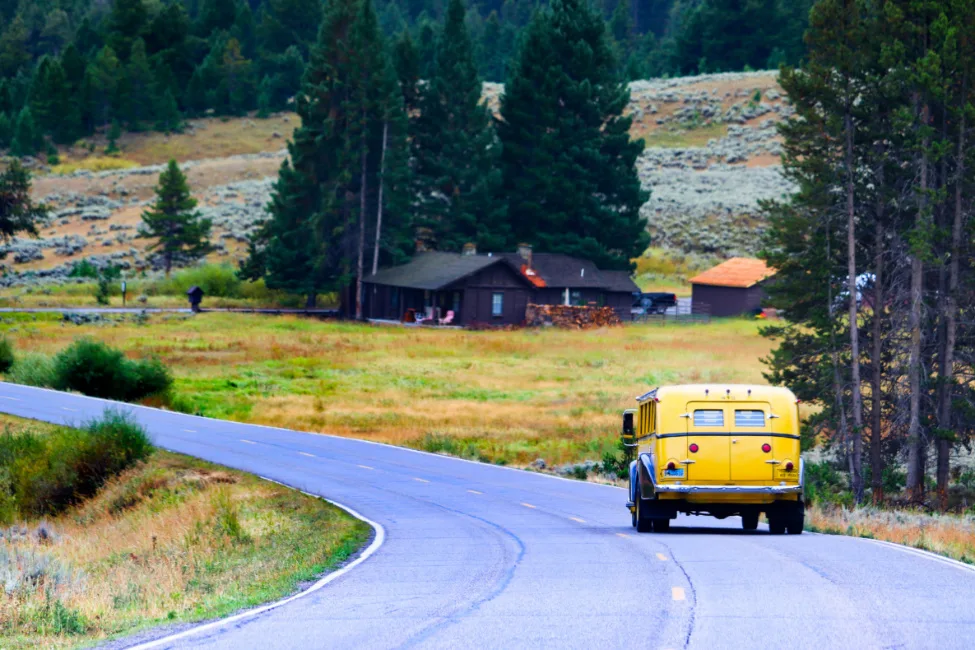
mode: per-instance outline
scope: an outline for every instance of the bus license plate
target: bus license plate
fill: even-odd
[[[664,477],[669,478],[684,478],[685,472],[685,468],[678,468],[676,469],[664,469]]]

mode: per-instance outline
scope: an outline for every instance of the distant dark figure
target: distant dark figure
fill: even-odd
[[[196,313],[200,312],[200,304],[204,295],[203,290],[197,286],[192,286],[187,292],[191,310]]]

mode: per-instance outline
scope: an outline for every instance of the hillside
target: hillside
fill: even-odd
[[[253,118],[192,120],[183,135],[127,134],[119,141],[119,158],[97,155],[107,144],[102,134],[61,150],[62,165],[52,168],[35,163],[34,195],[51,207],[51,218],[38,239],[18,238],[9,246],[2,283],[7,286],[64,279],[74,264],[84,258],[116,264],[132,271],[149,268],[144,251],[147,242],[136,236],[141,212],[150,199],[162,164],[172,156],[182,163],[204,215],[213,219],[216,251],[210,259],[235,263],[241,255],[248,235],[262,218],[272,185],[297,117],[281,113],[264,120]],[[632,83],[630,112],[634,117],[633,136],[645,138],[648,147],[638,162],[640,177],[653,196],[643,209],[656,247],[686,253],[725,256],[754,253],[761,224],[754,215],[758,200],[782,196],[789,188],[777,171],[779,147],[774,125],[791,110],[784,102],[773,72],[723,74]],[[494,107],[503,88],[498,84],[485,84],[485,99]]]

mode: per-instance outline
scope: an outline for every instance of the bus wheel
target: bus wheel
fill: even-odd
[[[668,517],[667,519],[653,519],[653,528],[654,532],[659,533],[664,533],[669,531],[671,521]]]
[[[636,500],[636,514],[635,512],[636,528],[639,533],[647,533],[652,531],[652,520],[647,516],[646,509],[642,504],[646,501],[638,496]]]
[[[751,511],[749,512],[743,512],[741,515],[743,530],[752,531],[757,529],[759,518],[759,511]]]
[[[776,514],[768,517],[770,534],[775,535],[781,535],[785,533],[786,529],[786,522],[784,516]]]
[[[786,524],[786,528],[789,535],[798,535],[802,533],[804,528],[804,504],[800,501],[795,508],[789,515]]]

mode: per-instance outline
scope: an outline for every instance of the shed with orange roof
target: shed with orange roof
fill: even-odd
[[[692,289],[692,299],[695,311],[707,312],[716,317],[736,316],[760,310],[766,295],[762,284],[776,273],[763,260],[739,257],[730,259],[691,279]]]

